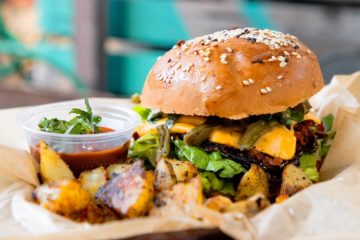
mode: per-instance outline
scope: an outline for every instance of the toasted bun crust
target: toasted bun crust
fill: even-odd
[[[224,30],[213,34],[197,38],[186,42],[181,41],[163,56],[158,61],[150,71],[143,89],[141,99],[144,106],[158,109],[166,113],[174,113],[187,115],[216,116],[232,119],[239,119],[254,115],[281,112],[306,100],[320,90],[323,86],[323,78],[316,55],[308,48],[293,36],[274,31],[249,28],[244,29]]]

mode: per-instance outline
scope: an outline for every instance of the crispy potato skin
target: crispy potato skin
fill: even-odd
[[[40,162],[40,171],[43,182],[50,182],[55,180],[64,179],[70,180],[75,178],[72,172],[69,167],[60,157],[56,152],[43,141],[42,140],[39,144]]]
[[[171,215],[175,216],[186,215],[185,212],[189,213],[193,207],[197,206],[202,204],[204,200],[203,191],[201,181],[199,177],[196,177],[185,183],[179,183],[175,185],[170,189],[161,192],[156,195],[155,202],[156,208],[151,209],[150,215],[157,216],[167,216]]]
[[[122,218],[130,218],[142,216],[146,214],[152,206],[152,204],[154,193],[154,175],[152,171],[145,171],[142,161],[136,161],[133,165],[121,174],[114,177],[105,185],[99,189],[96,195],[96,199],[105,207],[109,208]]]
[[[94,170],[85,171],[81,173],[79,178],[79,182],[82,188],[89,192],[92,197],[94,198],[98,190],[101,186],[105,185],[107,181],[107,176],[106,178],[107,173],[105,169],[102,167],[98,167],[100,168],[92,169]]]
[[[124,163],[120,163],[118,164],[113,164],[107,167],[106,172],[107,170],[107,175],[108,179],[110,179],[117,175],[121,174],[127,170],[127,169],[131,167],[131,164]]]
[[[51,211],[67,217],[69,217],[74,214],[83,210],[86,209],[91,200],[91,196],[88,192],[81,188],[80,184],[75,180],[57,180],[42,185],[36,188],[33,192],[33,196],[36,202],[37,202],[42,206]]]
[[[268,200],[266,196],[261,193],[258,193],[249,198],[248,199],[236,202],[228,206],[224,209],[224,212],[238,212],[242,213],[248,217],[251,217],[255,215],[267,207],[271,205],[270,201]]]
[[[169,189],[177,183],[187,182],[188,181],[197,175],[197,168],[190,162],[186,161],[182,161],[173,159],[161,158],[157,163],[155,171],[155,191],[160,192]]]
[[[252,164],[250,170],[245,173],[240,182],[237,189],[236,195],[236,199],[237,201],[249,198],[257,193],[261,193],[268,198],[269,194],[269,188],[268,177],[266,173],[263,169],[258,166],[254,164]]]
[[[313,183],[312,182],[305,174],[301,169],[292,164],[288,164],[284,169],[282,175],[282,181],[280,189],[280,195],[286,195],[290,196],[294,194],[311,185]]]

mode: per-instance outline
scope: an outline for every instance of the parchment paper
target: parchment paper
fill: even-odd
[[[171,231],[195,228],[208,228],[219,227],[222,231],[236,239],[359,239],[360,233],[360,112],[359,108],[360,96],[360,73],[346,76],[335,76],[330,84],[326,87],[311,100],[312,105],[320,116],[332,112],[336,115],[335,127],[337,132],[333,145],[324,163],[320,173],[321,182],[303,190],[281,204],[274,204],[249,220],[241,214],[222,214],[200,207],[193,209],[192,215],[203,219],[203,222],[189,217],[168,216],[160,218],[150,217],[118,221],[105,224],[95,225],[75,223],[50,212],[31,202],[31,190],[38,184],[37,173],[38,166],[28,153],[24,151],[0,146],[0,238],[11,239],[104,239],[128,237],[148,233]]]

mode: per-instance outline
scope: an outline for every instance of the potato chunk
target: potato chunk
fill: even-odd
[[[262,210],[269,206],[270,206],[270,201],[263,194],[259,193],[245,200],[239,201],[232,204],[225,208],[224,212],[240,212],[247,216],[247,217],[251,217],[255,215]]]
[[[290,196],[303,189],[311,185],[312,181],[306,176],[302,169],[301,169],[297,167],[292,164],[288,164],[284,169],[282,175],[282,181],[280,189],[280,195],[288,195]]]
[[[175,216],[185,215],[190,212],[193,207],[203,204],[203,198],[202,186],[201,181],[199,177],[195,177],[186,183],[179,183],[175,185],[170,189],[161,192],[157,194],[155,203],[157,207],[152,209],[149,215],[162,216],[177,215]]]
[[[71,171],[69,167],[60,157],[56,152],[43,141],[42,140],[39,144],[40,160],[40,171],[43,182],[49,182],[55,180],[65,179],[70,180],[75,178],[72,171]]]
[[[197,173],[197,169],[191,162],[187,161],[183,161],[172,159],[167,159],[167,161],[170,165],[171,164],[173,171],[176,177],[176,181],[179,183],[180,182],[186,182],[196,176],[198,172]]]
[[[255,164],[252,164],[250,170],[245,173],[240,182],[237,189],[236,197],[236,201],[246,199],[256,194],[257,193],[261,193],[267,197],[268,197],[269,193],[269,188],[268,177],[266,173],[262,168]]]
[[[68,217],[87,208],[87,207],[91,200],[91,196],[86,190],[82,189],[80,185],[77,181],[73,180],[57,180],[42,185],[37,187],[33,192],[33,196],[36,202],[37,202],[42,206],[51,211],[59,214]]]
[[[117,175],[118,175],[124,172],[129,168],[131,167],[131,164],[124,163],[121,163],[117,164],[113,164],[107,167],[106,172],[107,170],[107,177],[110,179]]]
[[[204,206],[213,210],[220,212],[224,212],[226,208],[233,204],[233,203],[230,198],[224,196],[218,195],[219,196],[212,197],[206,200],[204,204]]]
[[[152,171],[146,171],[142,161],[137,161],[121,174],[114,177],[110,180],[102,187],[97,191],[96,198],[103,206],[108,208],[115,212],[119,216],[125,218],[131,218],[145,215],[152,206],[152,202],[154,194],[153,184],[154,182],[154,175]]]
[[[79,180],[81,187],[89,192],[92,197],[95,197],[96,193],[101,186],[105,185],[107,180],[106,175],[106,170],[102,167],[98,167],[98,168],[91,170],[82,172],[80,175]]]

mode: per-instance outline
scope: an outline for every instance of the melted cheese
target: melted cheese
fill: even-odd
[[[282,125],[278,125],[258,139],[258,140],[255,144],[255,149],[259,151],[270,155],[274,157],[278,157],[284,160],[289,160],[293,158],[295,154],[296,148],[296,138],[293,131],[288,129]]]
[[[206,118],[205,117],[191,116],[180,116],[176,121],[176,122],[172,128],[170,129],[170,133],[175,133],[184,134],[188,132],[196,126],[201,124],[205,122]],[[156,134],[157,132],[156,128],[157,126],[165,123],[167,119],[168,118],[163,118],[159,120],[154,124],[151,124],[147,122],[144,123],[139,126],[136,130],[140,137],[141,136],[145,135],[147,133],[152,133]]]
[[[217,143],[222,144],[239,149],[240,148],[239,144],[239,140],[241,136],[240,132],[236,131],[232,128],[228,127],[216,127],[212,132],[209,137],[209,141]]]

